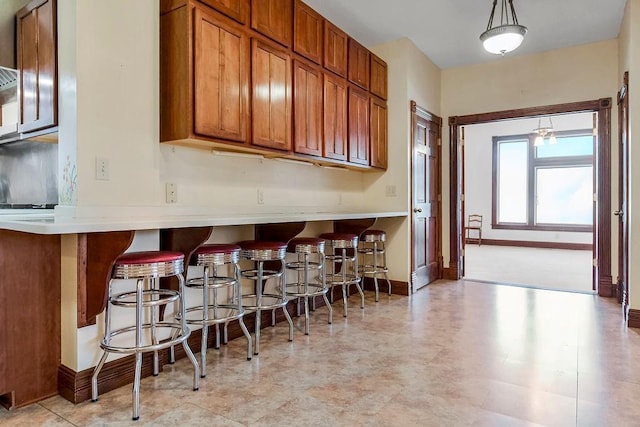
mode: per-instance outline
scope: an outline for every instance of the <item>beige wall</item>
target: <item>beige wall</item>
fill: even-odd
[[[629,139],[630,143],[629,212],[629,281],[630,305],[632,309],[640,310],[640,228],[637,224],[640,220],[640,173],[640,167],[633,167],[637,164],[638,150],[634,135],[640,131],[640,100],[638,96],[634,96],[634,87],[638,86],[640,70],[640,0],[628,0],[626,5],[624,18],[619,39],[620,57],[619,82],[625,71],[629,71],[629,85],[630,89],[629,104]]]
[[[492,62],[443,70],[442,75],[442,112],[446,121],[450,116],[472,114],[597,99],[608,97],[615,99],[618,79],[618,48],[617,39],[592,44],[555,50],[531,55],[499,58]],[[617,162],[612,161],[612,181],[613,207],[617,202]],[[612,259],[616,259],[617,254],[616,223],[612,217],[613,234]],[[448,151],[445,150],[443,177],[447,189],[449,169],[445,166],[449,164]],[[617,110],[612,112],[612,135],[617,135]],[[448,239],[444,238],[445,265],[448,265],[450,249]],[[617,159],[617,146],[613,138],[611,149],[612,159]],[[443,134],[443,146],[449,147],[448,133],[446,130]],[[446,218],[449,214],[449,198],[443,202]],[[448,236],[450,224],[444,224],[443,236]]]
[[[370,49],[388,63],[389,155],[389,167],[386,173],[377,176],[370,174],[364,176],[365,188],[365,200],[370,204],[380,206],[385,210],[410,210],[411,184],[411,128],[410,100],[413,100],[436,115],[440,114],[441,95],[440,90],[440,71],[415,45],[411,40],[405,38],[373,47]],[[410,220],[388,219],[379,222],[390,232],[388,259],[390,267],[395,269],[394,276],[404,281],[410,281],[411,257],[411,247]],[[389,184],[396,187],[396,197],[386,197],[386,188]]]

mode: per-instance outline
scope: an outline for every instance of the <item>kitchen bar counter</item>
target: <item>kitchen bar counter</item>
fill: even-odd
[[[305,212],[275,213],[263,212],[241,213],[200,211],[196,214],[176,214],[175,210],[166,209],[149,210],[151,216],[140,210],[134,215],[126,209],[107,208],[103,217],[95,215],[72,219],[64,210],[0,211],[0,323],[10,327],[0,329],[0,405],[10,408],[23,406],[58,393],[75,403],[89,398],[91,369],[77,368],[77,360],[69,355],[82,351],[77,342],[77,330],[95,324],[97,315],[103,311],[107,295],[107,285],[113,263],[131,244],[136,231],[159,230],[159,248],[180,251],[189,259],[194,250],[208,239],[216,226],[255,225],[255,235],[260,238],[286,240],[300,233],[309,221],[333,222],[334,230],[359,230],[372,226],[378,218],[406,218],[409,212],[342,211],[337,212]],[[130,380],[119,361],[114,361],[110,378],[99,384],[102,389],[108,390],[121,386]],[[71,344],[71,352],[62,358],[62,316],[65,320],[66,347]],[[172,282],[163,280],[163,287],[173,287]]]
[[[92,233],[99,232],[180,228],[214,226],[243,225],[308,221],[331,221],[370,218],[405,217],[409,214],[405,211],[388,212],[360,211],[326,212],[263,213],[218,213],[191,215],[160,215],[132,217],[96,217],[72,218],[58,215],[51,211],[36,210],[34,213],[24,212],[13,214],[9,211],[0,212],[0,229],[47,235],[57,234]]]

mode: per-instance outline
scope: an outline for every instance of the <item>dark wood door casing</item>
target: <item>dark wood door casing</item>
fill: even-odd
[[[589,112],[598,112],[598,144],[596,156],[596,173],[597,215],[595,229],[597,245],[594,249],[594,253],[598,292],[600,296],[614,297],[615,291],[612,281],[611,264],[611,178],[610,174],[611,164],[610,152],[611,140],[611,97],[595,100],[501,111],[449,117],[450,149],[450,219],[450,253],[448,278],[459,279],[461,275],[461,242],[462,230],[460,198],[462,189],[460,184],[461,170],[459,131],[461,126],[501,120],[541,116],[566,113]]]
[[[623,84],[618,94],[618,120],[619,142],[618,199],[619,205],[616,213],[618,217],[618,259],[617,296],[618,302],[623,305],[623,312],[628,319],[629,301],[628,264],[629,242],[629,210],[628,206],[629,194],[629,163],[630,159],[629,134],[629,73],[625,72],[623,78]]]

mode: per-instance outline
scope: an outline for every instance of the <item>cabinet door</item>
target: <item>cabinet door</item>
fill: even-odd
[[[322,156],[322,73],[318,68],[309,66],[299,61],[294,61],[294,88],[293,93],[294,115],[294,151],[300,153],[318,156]]]
[[[370,92],[375,95],[385,100],[387,99],[387,65],[385,61],[373,54],[370,54],[371,60],[371,67]]]
[[[329,70],[343,77],[347,77],[347,71],[348,35],[330,22],[325,19],[324,32],[324,67]]]
[[[384,169],[387,168],[388,143],[387,116],[387,106],[385,101],[375,97],[371,97],[370,104],[370,134],[371,166]]]
[[[348,118],[347,99],[347,85],[345,80],[326,73],[324,76],[324,117],[323,121],[324,125],[324,157],[337,160],[347,161],[347,122]]]
[[[251,28],[282,44],[287,47],[291,46],[292,32],[292,13],[293,9],[292,0],[252,0],[251,5]]]
[[[252,89],[253,145],[291,151],[291,60],[289,54],[261,41],[252,39]]]
[[[300,0],[295,0],[294,19],[294,41],[293,48],[295,52],[311,60],[316,63],[320,64],[322,59],[322,31],[323,21],[322,16],[308,6]]]
[[[203,3],[213,8],[239,22],[243,24],[247,23],[249,8],[248,0],[199,0]]]
[[[369,131],[370,127],[369,116],[369,97],[368,93],[354,87],[349,87],[349,148],[348,154],[349,158],[349,162],[364,165],[369,165]]]
[[[356,84],[364,89],[369,90],[370,64],[369,51],[363,46],[353,39],[349,38],[348,51],[348,80]]]
[[[249,106],[248,101],[249,61],[249,44],[247,36],[240,29],[233,29],[224,25],[219,16],[212,12],[195,9],[194,24],[194,114],[194,132],[201,135],[241,142],[248,141]]]
[[[19,87],[18,94],[20,107],[18,128],[18,132],[29,132],[57,125],[57,80],[56,39],[57,35],[56,26],[56,5],[55,0],[41,0],[36,2],[32,2],[17,13],[17,63],[19,71]]]

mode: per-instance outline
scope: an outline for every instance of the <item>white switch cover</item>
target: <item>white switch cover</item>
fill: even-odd
[[[108,159],[104,158],[96,157],[96,171],[95,180],[102,180],[106,181],[110,179],[109,174],[109,164]]]
[[[166,183],[166,202],[169,203],[177,203],[177,184],[175,183]]]

